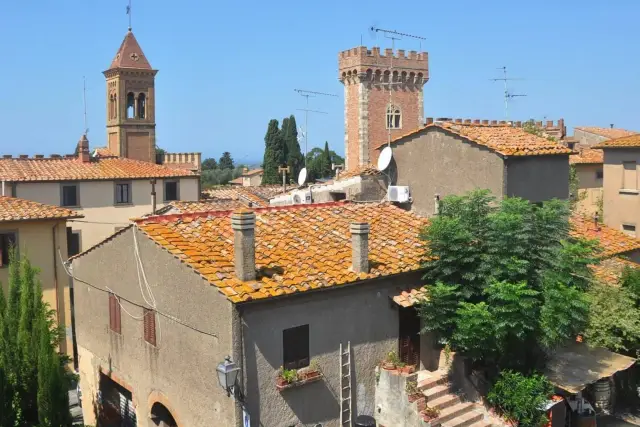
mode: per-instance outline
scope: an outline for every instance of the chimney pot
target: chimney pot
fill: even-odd
[[[77,147],[77,152],[78,160],[84,163],[89,163],[91,159],[89,148],[89,141],[84,133],[78,142]]]
[[[369,273],[368,244],[370,228],[369,224],[365,222],[354,222],[350,224],[350,229],[352,240],[352,268],[355,273]]]
[[[489,124],[489,120],[483,120],[481,121],[483,125],[487,125]]]
[[[12,157],[12,155],[10,154],[7,154],[3,155],[3,158],[7,159],[11,159]]]
[[[478,119],[474,119],[473,122],[475,124],[480,124],[480,120]]]
[[[234,232],[234,263],[236,276],[243,281],[251,281],[256,279],[255,252],[255,229],[256,217],[254,212],[250,210],[240,210],[233,213],[231,218],[232,228]]]
[[[43,154],[35,154],[35,156],[33,156],[37,159],[41,159],[45,157],[44,156]]]
[[[28,155],[24,154],[20,154],[19,157],[21,159],[28,159],[29,157]]]
[[[496,120],[491,120],[491,125],[497,125],[498,123],[498,121]]]
[[[433,124],[434,120],[433,117],[428,117],[426,120],[426,124],[428,125]]]

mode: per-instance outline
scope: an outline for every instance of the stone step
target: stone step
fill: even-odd
[[[477,422],[472,425],[474,427],[493,427],[493,425],[490,421],[484,420],[482,420]]]
[[[459,404],[461,402],[460,398],[456,395],[450,394],[446,394],[446,395],[427,401],[427,406],[438,409],[442,411],[446,408]]]
[[[423,390],[434,387],[438,385],[446,384],[448,382],[448,378],[446,373],[442,373],[435,371],[437,372],[430,373],[426,375],[418,381],[417,385],[418,389]]]
[[[423,390],[422,391],[426,398],[428,403],[435,399],[450,393],[450,389],[448,384],[440,384],[442,385],[437,385],[433,387]]]
[[[438,418],[434,421],[438,424],[442,424],[459,416],[475,409],[475,404],[471,402],[462,402],[445,408],[440,410]]]
[[[480,412],[476,411],[470,411],[454,418],[446,422],[441,424],[442,427],[466,427],[484,419],[484,415]]]

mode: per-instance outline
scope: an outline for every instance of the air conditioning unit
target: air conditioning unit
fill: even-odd
[[[299,193],[295,193],[293,196],[293,204],[311,204],[312,202],[311,192],[309,191],[304,191],[306,192]]]
[[[411,200],[409,188],[408,186],[389,186],[387,192],[387,197],[390,202],[406,203]]]

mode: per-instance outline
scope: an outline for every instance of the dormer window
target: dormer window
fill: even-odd
[[[388,106],[386,114],[387,129],[401,129],[402,126],[401,111],[399,107],[392,104]]]

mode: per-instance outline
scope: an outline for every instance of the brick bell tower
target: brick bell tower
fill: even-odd
[[[376,164],[379,151],[375,148],[387,141],[389,128],[392,139],[423,126],[424,115],[423,86],[428,80],[428,53],[411,51],[406,55],[404,50],[398,50],[394,53],[391,49],[386,49],[383,56],[378,46],[371,49],[362,46],[339,52],[339,80],[344,84],[345,116],[345,149],[346,169],[351,170],[366,164]],[[392,92],[392,104],[390,104],[389,93],[390,87]]]
[[[155,104],[154,81],[157,71],[152,68],[132,32],[130,27],[119,49],[108,70],[103,72],[106,78],[107,94],[107,144],[109,151],[121,157],[155,163]]]

